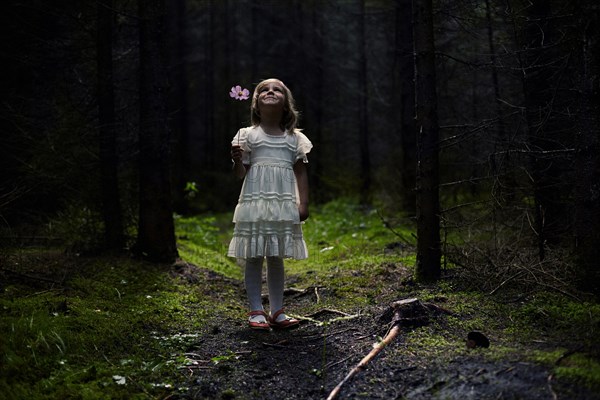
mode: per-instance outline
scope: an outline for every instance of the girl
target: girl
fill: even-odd
[[[245,286],[250,305],[249,328],[268,331],[272,328],[290,328],[298,325],[299,321],[285,315],[283,308],[284,274],[283,258],[306,259],[308,254],[300,223],[308,218],[308,182],[306,166],[307,155],[313,146],[308,138],[296,128],[298,115],[292,94],[282,81],[275,79],[268,79],[260,82],[254,90],[251,106],[251,127],[240,129],[232,141],[231,157],[234,163],[233,170],[237,177],[244,180],[233,218],[235,224],[234,233],[228,249],[228,256],[245,259]],[[267,261],[267,282],[269,297],[270,314],[264,312],[261,299],[262,281],[262,267],[264,257]]]

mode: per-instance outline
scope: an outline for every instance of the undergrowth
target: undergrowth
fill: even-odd
[[[47,269],[59,255],[44,249],[42,258],[24,253],[10,259],[7,267],[16,270],[20,266],[26,272],[4,288],[0,300],[3,316],[0,328],[2,362],[0,366],[0,397],[8,399],[67,398],[146,398],[176,390],[177,376],[176,369],[182,362],[172,355],[181,352],[202,330],[207,314],[206,299],[170,278],[167,269],[125,258],[74,260],[60,260],[73,263],[78,268],[66,270],[69,275],[65,281],[51,283]],[[42,265],[28,264],[37,261]]]
[[[241,318],[244,314],[238,303],[239,297],[224,279],[217,293],[204,290],[201,283],[190,284],[172,276],[173,266],[155,266],[124,257],[105,257],[89,258],[66,256],[61,250],[37,249],[3,251],[0,335],[0,396],[9,399],[91,398],[103,399],[158,398],[186,392],[185,379],[180,370],[189,362],[184,353],[209,331],[215,318]],[[303,227],[310,254],[309,260],[286,261],[287,284],[301,289],[314,287],[321,295],[320,301],[297,308],[295,312],[308,314],[320,308],[338,309],[348,313],[379,313],[392,301],[411,296],[444,307],[454,314],[404,333],[403,346],[394,351],[406,351],[424,360],[449,361],[456,357],[474,354],[491,360],[512,359],[547,365],[556,377],[600,389],[600,373],[598,335],[600,328],[600,304],[568,298],[557,292],[535,292],[513,299],[501,298],[457,282],[465,274],[453,274],[455,266],[447,270],[438,285],[419,286],[410,279],[415,260],[413,243],[407,243],[404,238],[411,237],[412,227],[395,228],[396,233],[389,230],[376,211],[362,208],[352,201],[339,200],[311,210],[311,217]],[[192,217],[176,216],[176,230],[180,255],[186,261],[236,281],[242,280],[243,268],[225,255],[232,228],[230,213],[216,215]],[[492,344],[489,349],[468,350],[465,345],[466,334],[474,330],[485,332]],[[214,362],[222,361],[217,355]]]

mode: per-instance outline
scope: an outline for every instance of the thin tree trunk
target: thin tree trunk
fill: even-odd
[[[415,122],[415,95],[413,45],[412,14],[412,7],[411,0],[398,0],[396,8],[396,50],[395,69],[397,101],[396,107],[399,111],[398,115],[402,150],[402,168],[403,210],[412,213],[416,212],[416,195],[415,191],[416,183],[417,152]]]
[[[190,144],[188,128],[188,105],[187,88],[188,83],[185,60],[186,47],[185,32],[186,7],[185,0],[173,0],[169,3],[169,29],[174,32],[170,45],[170,57],[169,75],[172,79],[173,87],[170,101],[172,113],[170,124],[176,137],[176,150],[173,159],[174,170],[173,175],[175,186],[173,192],[173,202],[177,213],[186,214],[189,210],[184,189],[189,179],[191,167],[190,156]]]
[[[433,29],[432,0],[413,0],[413,15],[416,97],[416,126],[419,134],[417,139],[418,149],[417,186],[416,196],[417,202],[417,257],[415,275],[416,281],[435,281],[440,277],[441,269],[439,183],[439,129],[437,111],[436,76],[435,69],[435,51]]]
[[[359,58],[359,118],[359,135],[360,153],[361,175],[361,192],[360,196],[362,204],[368,204],[370,200],[371,180],[371,167],[369,137],[368,104],[368,73],[367,58],[368,44],[365,20],[366,19],[365,0],[359,0],[360,5],[358,19],[359,17],[360,46],[358,50],[360,55]]]
[[[600,34],[597,22],[600,17],[600,7],[592,5],[593,1],[584,1],[582,5],[581,20],[579,26],[581,30],[580,47],[579,51],[581,59],[579,63],[580,69],[580,105],[578,126],[579,130],[577,137],[576,168],[575,196],[576,206],[575,228],[576,234],[576,247],[579,287],[600,296],[600,271],[597,266],[600,259],[600,184],[598,178],[600,174],[600,91],[597,72],[600,68]]]
[[[167,105],[168,89],[165,12],[165,0],[138,0],[140,40],[140,79],[139,84],[140,100],[140,125],[139,129],[140,163],[140,194],[138,239],[136,249],[139,254],[152,261],[161,262],[173,262],[178,255],[176,247],[172,211],[169,166],[169,136]]]
[[[572,161],[544,155],[543,152],[566,148],[572,139],[564,136],[561,132],[568,132],[573,123],[560,106],[561,99],[557,94],[563,72],[567,65],[566,61],[558,62],[563,56],[558,52],[559,46],[560,28],[556,27],[557,22],[553,17],[550,0],[538,0],[528,3],[524,10],[526,25],[520,29],[515,28],[515,33],[523,36],[515,41],[520,50],[519,57],[523,86],[528,134],[527,145],[531,152],[529,156],[529,174],[532,180],[534,203],[535,227],[540,261],[545,258],[546,248],[549,244],[559,244],[568,230],[569,222],[569,214],[565,208],[565,197],[570,191],[569,182],[563,178]]]
[[[122,250],[125,242],[118,184],[118,160],[116,138],[115,104],[112,54],[113,46],[114,17],[113,10],[113,0],[106,0],[97,4],[98,21],[97,36],[97,70],[99,149],[101,176],[101,188],[102,210],[104,225],[105,246],[111,250]]]

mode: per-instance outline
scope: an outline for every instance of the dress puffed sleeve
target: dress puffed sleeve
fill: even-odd
[[[311,150],[313,146],[310,140],[300,131],[296,131],[297,142],[296,155],[296,161],[301,160],[305,163],[308,163],[307,155]]]
[[[242,164],[250,164],[250,159],[251,145],[248,140],[248,136],[249,130],[248,128],[241,128],[234,137],[231,142],[232,146],[235,145],[239,145],[242,149],[244,151],[242,157]]]

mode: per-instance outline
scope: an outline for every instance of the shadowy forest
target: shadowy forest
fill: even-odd
[[[426,281],[438,278],[441,264],[454,263],[477,274],[515,276],[514,264],[524,265],[534,280],[540,273],[552,288],[572,284],[585,291],[598,294],[600,279],[596,261],[600,258],[598,78],[599,66],[598,5],[593,1],[384,1],[349,0],[345,1],[78,1],[33,1],[5,3],[2,7],[3,53],[0,164],[0,211],[3,241],[16,238],[17,242],[61,241],[79,252],[128,249],[154,260],[173,260],[177,255],[172,216],[232,210],[240,185],[232,176],[228,145],[239,127],[249,125],[249,102],[232,100],[227,94],[233,85],[250,88],[263,78],[279,77],[292,89],[301,113],[301,127],[316,146],[310,157],[311,202],[318,205],[342,197],[357,197],[362,205],[377,207],[386,225],[414,224],[416,234],[401,239],[418,245],[417,275]]]
[[[0,149],[0,391],[10,398],[268,398],[309,399],[334,398],[345,373],[369,351],[382,351],[373,368],[355,368],[357,377],[341,390],[348,398],[595,399],[600,381],[598,345],[600,280],[600,4],[593,0],[138,0],[65,1],[25,0],[0,4],[1,56]],[[291,89],[300,113],[300,127],[314,145],[308,164],[311,216],[303,227],[312,256],[306,263],[286,262],[286,301],[302,324],[296,332],[254,334],[247,329],[242,269],[225,256],[241,181],[233,176],[229,146],[239,128],[250,125],[250,100],[236,100],[228,94],[235,85],[252,90],[263,78],[279,78]],[[420,315],[382,308],[418,303]]]

